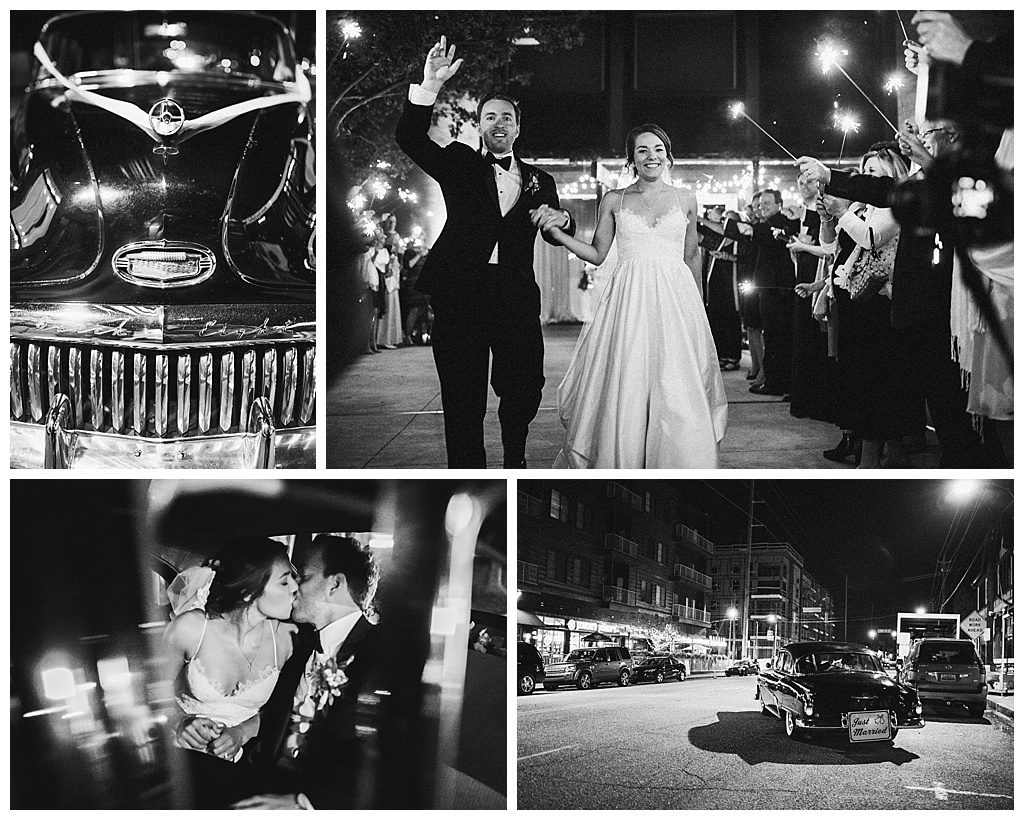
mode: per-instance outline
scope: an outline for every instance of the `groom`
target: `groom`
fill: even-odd
[[[428,137],[434,103],[444,83],[457,73],[463,59],[454,60],[455,46],[447,49],[445,36],[426,55],[422,84],[413,84],[395,134],[399,147],[442,187],[448,219],[423,268],[416,289],[430,295],[434,316],[433,353],[441,387],[448,466],[455,468],[486,468],[483,422],[487,410],[487,379],[500,399],[498,413],[501,429],[505,468],[524,468],[528,427],[539,409],[543,384],[543,341],[540,323],[540,294],[533,267],[535,228],[529,214],[543,204],[557,210],[559,202],[552,176],[515,158],[512,147],[520,130],[519,106],[503,93],[484,96],[478,108],[479,130],[486,153],[481,153],[456,140],[443,148]],[[541,227],[559,227],[572,235],[576,228],[569,212],[559,211]]]
[[[341,809],[354,807],[360,769],[360,746],[357,736],[356,710],[359,694],[376,662],[375,628],[368,619],[380,574],[372,554],[353,538],[318,534],[299,562],[299,591],[293,607],[292,619],[303,626],[295,639],[295,652],[282,669],[276,688],[260,714],[260,730],[245,759],[254,766],[262,787],[279,793],[258,795],[234,805],[240,809]],[[333,686],[324,680],[339,667],[348,681]],[[322,704],[325,691],[331,702]]]

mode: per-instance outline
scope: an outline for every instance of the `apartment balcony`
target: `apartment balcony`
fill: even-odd
[[[707,611],[683,605],[677,604],[672,607],[672,616],[680,620],[703,626],[708,626],[712,623]]]
[[[538,581],[541,568],[537,565],[522,561],[517,561],[517,581],[521,583],[538,584],[539,580]]]
[[[608,482],[607,487],[607,498],[616,498],[629,505],[632,509],[639,510],[643,509],[643,500],[640,495],[636,494],[617,482]]]
[[[636,593],[620,587],[605,585],[603,588],[603,600],[608,603],[614,603],[623,604],[629,606],[636,606]]]
[[[519,513],[532,517],[542,519],[545,517],[544,502],[521,491],[517,491],[517,508]]]
[[[681,564],[676,564],[674,570],[674,576],[676,579],[689,581],[705,589],[711,589],[712,585],[712,581],[711,577],[686,566]]]
[[[624,538],[614,533],[607,533],[605,540],[605,548],[612,551],[618,552],[633,558],[638,558],[639,547],[637,543]]]
[[[707,551],[713,553],[715,549],[714,544],[709,540],[698,533],[694,530],[681,524],[677,524],[675,530],[676,538],[682,539]]]

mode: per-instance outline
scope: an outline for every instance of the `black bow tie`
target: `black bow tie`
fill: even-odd
[[[319,629],[314,634],[314,651],[323,654],[324,650],[322,644]]]
[[[501,158],[496,157],[493,153],[488,152],[486,158],[489,163],[498,165],[506,171],[510,171],[512,156],[511,154]]]

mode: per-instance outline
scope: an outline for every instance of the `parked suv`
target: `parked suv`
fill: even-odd
[[[603,682],[617,682],[620,687],[628,685],[632,671],[632,660],[629,650],[623,647],[606,647],[577,649],[570,652],[562,662],[549,665],[546,669],[545,689],[553,690],[562,685],[574,685],[579,689],[589,689]]]
[[[538,683],[542,683],[545,679],[545,667],[538,651],[533,645],[523,642],[517,642],[517,683],[519,695],[527,695],[532,693]]]
[[[900,682],[916,689],[922,703],[963,704],[972,717],[981,717],[985,710],[988,690],[985,670],[976,652],[973,642],[969,640],[926,638],[913,643],[900,675]]]

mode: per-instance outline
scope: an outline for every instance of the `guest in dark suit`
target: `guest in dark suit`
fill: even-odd
[[[273,695],[260,712],[260,731],[245,757],[269,793],[243,800],[235,808],[254,809],[293,808],[338,809],[354,807],[360,771],[361,748],[356,729],[357,699],[377,661],[373,602],[379,575],[373,556],[356,539],[319,534],[299,562],[299,590],[291,617],[302,626],[295,642],[295,652],[283,668]],[[347,680],[331,686],[327,680],[337,668]]]
[[[794,297],[795,271],[786,243],[799,232],[799,222],[788,218],[781,212],[782,196],[777,190],[769,189],[761,192],[758,198],[758,208],[763,221],[753,225],[727,220],[722,225],[701,218],[700,224],[731,239],[738,240],[748,236],[758,251],[754,271],[754,285],[757,291],[764,338],[764,358],[762,364],[765,379],[763,385],[754,384],[748,389],[755,394],[782,396],[789,393],[791,370],[792,321]]]
[[[442,37],[426,56],[423,83],[411,86],[408,100],[396,130],[396,142],[411,159],[440,184],[448,217],[418,280],[417,289],[430,295],[434,316],[433,354],[441,386],[448,467],[486,468],[483,432],[489,367],[491,385],[498,396],[505,468],[524,468],[528,427],[539,409],[544,381],[539,291],[533,266],[536,231],[529,214],[543,204],[557,210],[559,203],[553,177],[513,156],[513,145],[520,131],[519,107],[512,99],[499,93],[484,97],[478,109],[479,129],[487,153],[482,154],[459,141],[442,148],[428,137],[434,103],[442,85],[456,73],[462,62]],[[555,226],[573,234],[576,228],[569,212],[558,210],[542,230]]]

